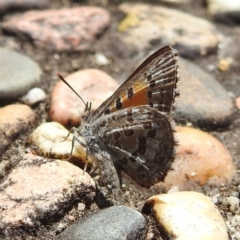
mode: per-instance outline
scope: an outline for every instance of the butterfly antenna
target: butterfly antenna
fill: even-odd
[[[72,87],[59,73],[57,74],[60,79],[75,93],[81,100],[83,102],[85,106],[85,111],[87,111],[91,109],[91,103],[89,107],[88,101],[87,104],[83,99]]]

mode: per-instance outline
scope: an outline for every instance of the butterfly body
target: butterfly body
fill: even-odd
[[[169,46],[162,48],[153,54],[116,90],[114,94],[110,97],[96,110],[91,113],[88,109],[81,125],[75,134],[75,139],[79,135],[83,136],[86,141],[87,154],[91,154],[95,158],[104,182],[107,187],[113,191],[114,198],[118,198],[120,193],[120,172],[123,171],[126,173],[143,187],[148,187],[164,178],[168,169],[170,168],[174,157],[174,148],[176,144],[174,137],[171,114],[175,98],[178,94],[176,91],[176,85],[178,80],[177,71],[177,52]]]

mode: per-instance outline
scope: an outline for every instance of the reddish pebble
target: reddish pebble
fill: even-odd
[[[110,17],[107,11],[99,7],[90,7],[79,7],[68,9],[38,11],[30,11],[20,15],[11,18],[3,24],[3,28],[7,31],[25,38],[28,36],[33,42],[37,46],[54,51],[71,51],[87,49],[89,48],[96,37],[99,34],[109,25]]]
[[[184,185],[193,182],[203,185],[212,178],[212,183],[218,185],[229,182],[231,181],[236,172],[235,166],[234,166],[232,158],[228,150],[224,146],[224,145],[215,138],[207,133],[196,129],[185,127],[177,127],[176,130],[177,130],[176,135],[179,142],[176,153],[176,158],[172,165],[173,170],[168,173],[164,180],[165,184],[172,186],[179,186],[181,190]]]
[[[76,218],[74,216],[70,215],[68,216],[68,220],[73,221],[75,221]]]
[[[1,141],[0,148],[0,153],[2,153],[6,148],[19,133],[24,132],[29,128],[29,125],[33,123],[35,119],[35,115],[31,108],[25,105],[21,104],[14,104],[6,106],[0,109],[0,137]]]
[[[238,97],[237,99],[236,97],[235,103],[237,108],[240,110],[240,97]]]
[[[92,109],[96,109],[101,103],[114,93],[118,86],[117,82],[107,74],[99,70],[95,69],[88,69],[76,72],[66,77],[67,82],[80,94],[84,101],[92,103]],[[85,107],[81,100],[76,95],[72,90],[61,81],[59,81],[55,86],[52,92],[51,97],[51,102],[50,115],[53,120],[58,122],[65,126],[67,125],[76,126],[81,122],[81,115],[83,114]]]

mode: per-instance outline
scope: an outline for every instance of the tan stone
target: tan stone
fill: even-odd
[[[149,212],[149,208],[152,208],[155,214],[157,222],[167,233],[170,236],[177,240],[228,240],[227,227],[220,213],[217,208],[209,198],[197,192],[175,192],[177,193],[166,194],[162,194],[154,196],[148,199],[144,206],[143,211]]]
[[[231,182],[232,179],[236,172],[235,166],[234,166],[232,158],[229,152],[222,143],[208,133],[193,128],[185,127],[176,127],[176,136],[179,143],[176,153],[176,158],[172,165],[173,170],[168,173],[164,181],[166,184],[183,187],[184,184],[190,181],[203,185],[212,178],[214,179],[214,183],[218,185]]]

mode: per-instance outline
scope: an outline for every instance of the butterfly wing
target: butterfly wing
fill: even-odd
[[[108,114],[124,108],[138,106],[143,105],[147,105],[159,111],[163,112],[170,113],[174,102],[175,97],[178,93],[176,91],[176,84],[178,80],[178,76],[177,69],[178,69],[177,60],[178,55],[176,50],[175,50],[170,46],[165,46],[157,51],[144,61],[126,81],[116,90],[114,94],[101,104],[101,105],[91,116],[91,120],[96,120],[99,116]]]
[[[142,106],[124,109],[123,109],[105,116],[101,117],[92,124],[91,128],[93,131],[94,136],[97,136],[92,145],[96,144],[100,146],[101,151],[106,152],[110,154],[112,163],[118,170],[122,170],[126,173],[143,187],[148,187],[164,178],[167,171],[170,167],[173,159],[173,151],[175,143],[171,123],[170,117],[150,107]],[[107,184],[112,184],[113,180],[113,176],[111,176],[112,180]],[[109,158],[105,160],[109,162]]]

